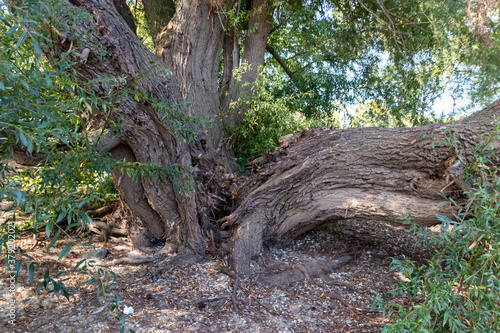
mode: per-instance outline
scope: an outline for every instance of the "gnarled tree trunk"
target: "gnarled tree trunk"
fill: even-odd
[[[57,46],[49,51],[49,57],[57,57],[71,47],[86,57],[78,59],[76,70],[88,80],[106,78],[125,78],[122,86],[107,88],[103,85],[94,84],[94,91],[105,98],[126,85],[160,100],[174,105],[182,102],[175,78],[167,67],[158,61],[157,57],[144,46],[117,12],[112,2],[103,0],[87,1],[72,0],[73,6],[82,10],[91,15],[92,20],[82,19],[76,31],[76,38],[89,35],[89,39],[81,38],[84,44],[67,36],[60,36]],[[198,223],[198,212],[195,194],[186,192],[168,180],[161,182],[144,176],[135,182],[126,175],[116,170],[113,174],[122,201],[132,214],[133,220],[129,224],[132,241],[140,248],[146,248],[157,241],[165,241],[170,245],[172,250],[185,250],[203,255],[206,245],[201,226]],[[115,133],[100,142],[101,151],[111,153],[115,158],[167,167],[178,164],[188,166],[192,164],[191,154],[199,156],[196,145],[190,146],[184,142],[150,104],[143,100],[129,96],[120,96],[120,105],[109,114],[111,121],[120,122],[124,133]],[[89,130],[93,130],[102,125],[107,116],[100,110],[94,110],[90,117]]]

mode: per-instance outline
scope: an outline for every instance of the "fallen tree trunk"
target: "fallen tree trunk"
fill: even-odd
[[[360,128],[341,130],[318,129],[300,132],[281,138],[281,145],[274,152],[249,163],[257,172],[240,184],[239,206],[233,213],[224,219],[224,227],[237,226],[233,239],[232,263],[236,273],[244,275],[249,274],[251,260],[262,253],[264,244],[283,244],[305,232],[323,224],[345,219],[359,218],[392,222],[409,213],[415,223],[426,226],[438,223],[436,213],[453,218],[454,208],[449,205],[443,205],[444,195],[452,197],[458,203],[464,203],[467,198],[464,192],[472,185],[463,180],[463,164],[474,152],[480,136],[491,131],[493,122],[500,110],[500,100],[485,109],[454,124],[431,125],[414,128]],[[448,137],[453,139],[455,150],[441,143]],[[494,149],[498,151],[500,140],[494,140]]]

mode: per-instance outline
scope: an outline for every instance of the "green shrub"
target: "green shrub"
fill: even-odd
[[[293,106],[301,105],[300,101],[307,93],[290,96],[281,96],[277,93],[283,86],[283,82],[277,81],[278,75],[269,71],[263,71],[255,85],[252,99],[248,101],[243,97],[231,106],[234,111],[244,103],[248,103],[248,109],[243,121],[233,133],[229,133],[230,141],[241,166],[262,154],[275,149],[279,144],[279,138],[299,130],[325,126],[331,128],[340,128],[340,123],[336,113],[306,118],[300,109]]]
[[[440,249],[425,266],[418,266],[410,260],[393,260],[391,270],[399,270],[407,280],[399,281],[399,285],[388,293],[388,297],[400,296],[409,297],[412,306],[406,307],[396,304],[390,304],[379,296],[375,298],[374,305],[382,309],[385,314],[390,315],[397,308],[396,322],[385,329],[385,332],[500,332],[500,189],[498,159],[492,152],[492,138],[498,138],[500,127],[497,123],[495,134],[484,136],[476,149],[475,156],[467,161],[464,177],[474,185],[468,193],[470,198],[466,207],[459,207],[452,199],[447,200],[460,209],[455,221],[443,216],[437,216],[442,222],[440,235],[434,236],[427,229],[414,226],[410,229],[427,239],[434,247]],[[453,136],[448,143],[452,147],[454,142]]]

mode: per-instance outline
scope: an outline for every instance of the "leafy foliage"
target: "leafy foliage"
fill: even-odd
[[[74,64],[69,54],[62,54],[60,58],[47,61],[42,54],[42,48],[50,45],[50,31],[42,31],[36,27],[45,24],[57,27],[74,24],[67,19],[72,15],[55,15],[63,10],[57,1],[26,1],[19,5],[0,3],[0,30],[3,36],[0,43],[0,102],[2,109],[0,116],[0,201],[13,202],[12,207],[31,214],[31,224],[23,227],[29,227],[35,235],[43,228],[47,237],[52,238],[47,248],[54,246],[62,233],[68,235],[70,229],[93,223],[83,207],[87,203],[95,204],[99,201],[112,199],[101,192],[105,187],[110,194],[109,171],[112,163],[108,156],[97,153],[83,130],[85,126],[85,108],[99,103],[95,97],[87,95],[86,83],[75,81],[69,75]],[[2,223],[0,233],[0,250],[7,254],[7,272],[14,272],[17,281],[25,261],[29,285],[35,284],[55,294],[70,298],[71,294],[64,284],[64,270],[53,274],[39,266],[35,259],[20,253],[16,256],[15,240],[21,226],[14,215]],[[23,150],[27,156],[40,157],[44,165],[19,175],[8,165],[8,158],[14,158],[14,150]],[[75,241],[70,241],[59,254],[59,261],[69,252]],[[68,226],[63,229],[58,223],[66,219]]]
[[[135,23],[137,27],[137,35],[148,49],[153,52],[154,50],[154,45],[145,16],[144,7],[142,1],[134,1],[128,0],[127,2],[129,6],[134,17]]]
[[[248,103],[248,110],[243,121],[230,136],[234,149],[241,165],[245,164],[257,156],[272,150],[279,144],[278,139],[283,136],[303,129],[314,128],[324,126],[335,128],[339,128],[339,121],[334,117],[311,117],[307,118],[300,112],[299,105],[296,104],[296,100],[303,98],[303,94],[299,94],[291,96],[276,97],[275,92],[282,87],[282,82],[276,80],[275,71],[271,69],[262,73],[259,79],[254,86],[254,93],[251,100],[248,100],[243,97],[231,106],[233,109],[239,108],[237,104]],[[241,72],[246,67],[240,67],[240,72],[235,73],[237,78]]]
[[[383,104],[378,104],[373,100],[368,100],[358,105],[354,116],[350,117],[350,121],[349,125],[353,127],[411,127],[414,123],[419,123],[423,125],[432,123],[449,122],[453,120],[453,117],[445,117],[445,115],[436,116],[433,112],[428,115],[416,114],[418,115],[404,114],[397,117],[393,115],[387,107]]]
[[[500,195],[499,169],[493,162],[498,163],[498,158],[491,153],[491,139],[499,136],[500,124],[497,123],[495,133],[486,135],[477,147],[475,156],[466,162],[464,178],[474,184],[474,188],[469,191],[470,200],[464,210],[449,198],[450,203],[460,209],[455,221],[443,216],[436,216],[442,221],[441,232],[438,236],[432,235],[429,230],[413,225],[411,230],[420,235],[434,247],[438,249],[432,259],[424,266],[418,266],[410,260],[393,260],[391,269],[400,271],[406,279],[388,293],[388,297],[399,295],[410,298],[412,305],[408,308],[398,305],[391,304],[379,297],[375,299],[374,306],[380,307],[388,316],[397,308],[397,321],[384,330],[388,332],[500,332],[500,315],[498,311],[500,304]],[[448,144],[453,148],[455,140],[451,135]]]
[[[249,103],[244,96],[232,107],[234,111],[243,103],[252,104],[244,121],[231,137],[237,155],[242,163],[275,147],[279,137],[297,130],[317,126],[373,126],[394,127],[422,125],[453,119],[460,115],[460,110],[451,109],[447,115],[435,115],[432,111],[433,106],[440,97],[451,95],[454,99],[471,101],[465,108],[471,110],[474,106],[486,104],[498,96],[499,40],[498,6],[494,4],[484,8],[480,2],[448,1],[437,2],[433,1],[416,2],[400,1],[315,1],[274,1],[274,22],[268,42],[282,57],[288,72],[269,54],[262,72],[263,77],[254,86],[254,98]],[[237,33],[241,42],[248,27],[248,11],[234,8],[226,14],[232,33]],[[482,23],[481,37],[473,26]],[[243,63],[235,76],[247,69]],[[478,15],[473,9],[482,9]]]
[[[447,94],[458,100],[470,100],[471,104],[465,107],[469,110],[476,106],[487,104],[498,97],[499,39],[499,11],[498,2],[482,12],[483,36],[479,37],[467,15],[471,8],[481,8],[482,1],[378,1],[366,0],[360,1],[280,1],[275,14],[275,26],[268,42],[278,51],[293,74],[276,92],[280,95],[290,95],[300,92],[310,92],[301,100],[303,113],[307,116],[312,114],[321,115],[336,111],[341,106],[354,106],[371,100],[380,105],[395,119],[406,118],[414,125],[426,124],[425,115],[439,98]],[[268,65],[276,67],[275,61],[268,57]],[[285,78],[285,72],[280,69],[280,74]]]

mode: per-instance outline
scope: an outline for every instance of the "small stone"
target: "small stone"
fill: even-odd
[[[292,313],[296,313],[295,314],[299,312],[301,308],[300,304],[294,304],[289,307],[289,311]]]
[[[93,259],[98,259],[102,260],[106,258],[110,253],[106,248],[104,248],[97,250],[93,250],[85,253],[80,257],[84,258]]]

